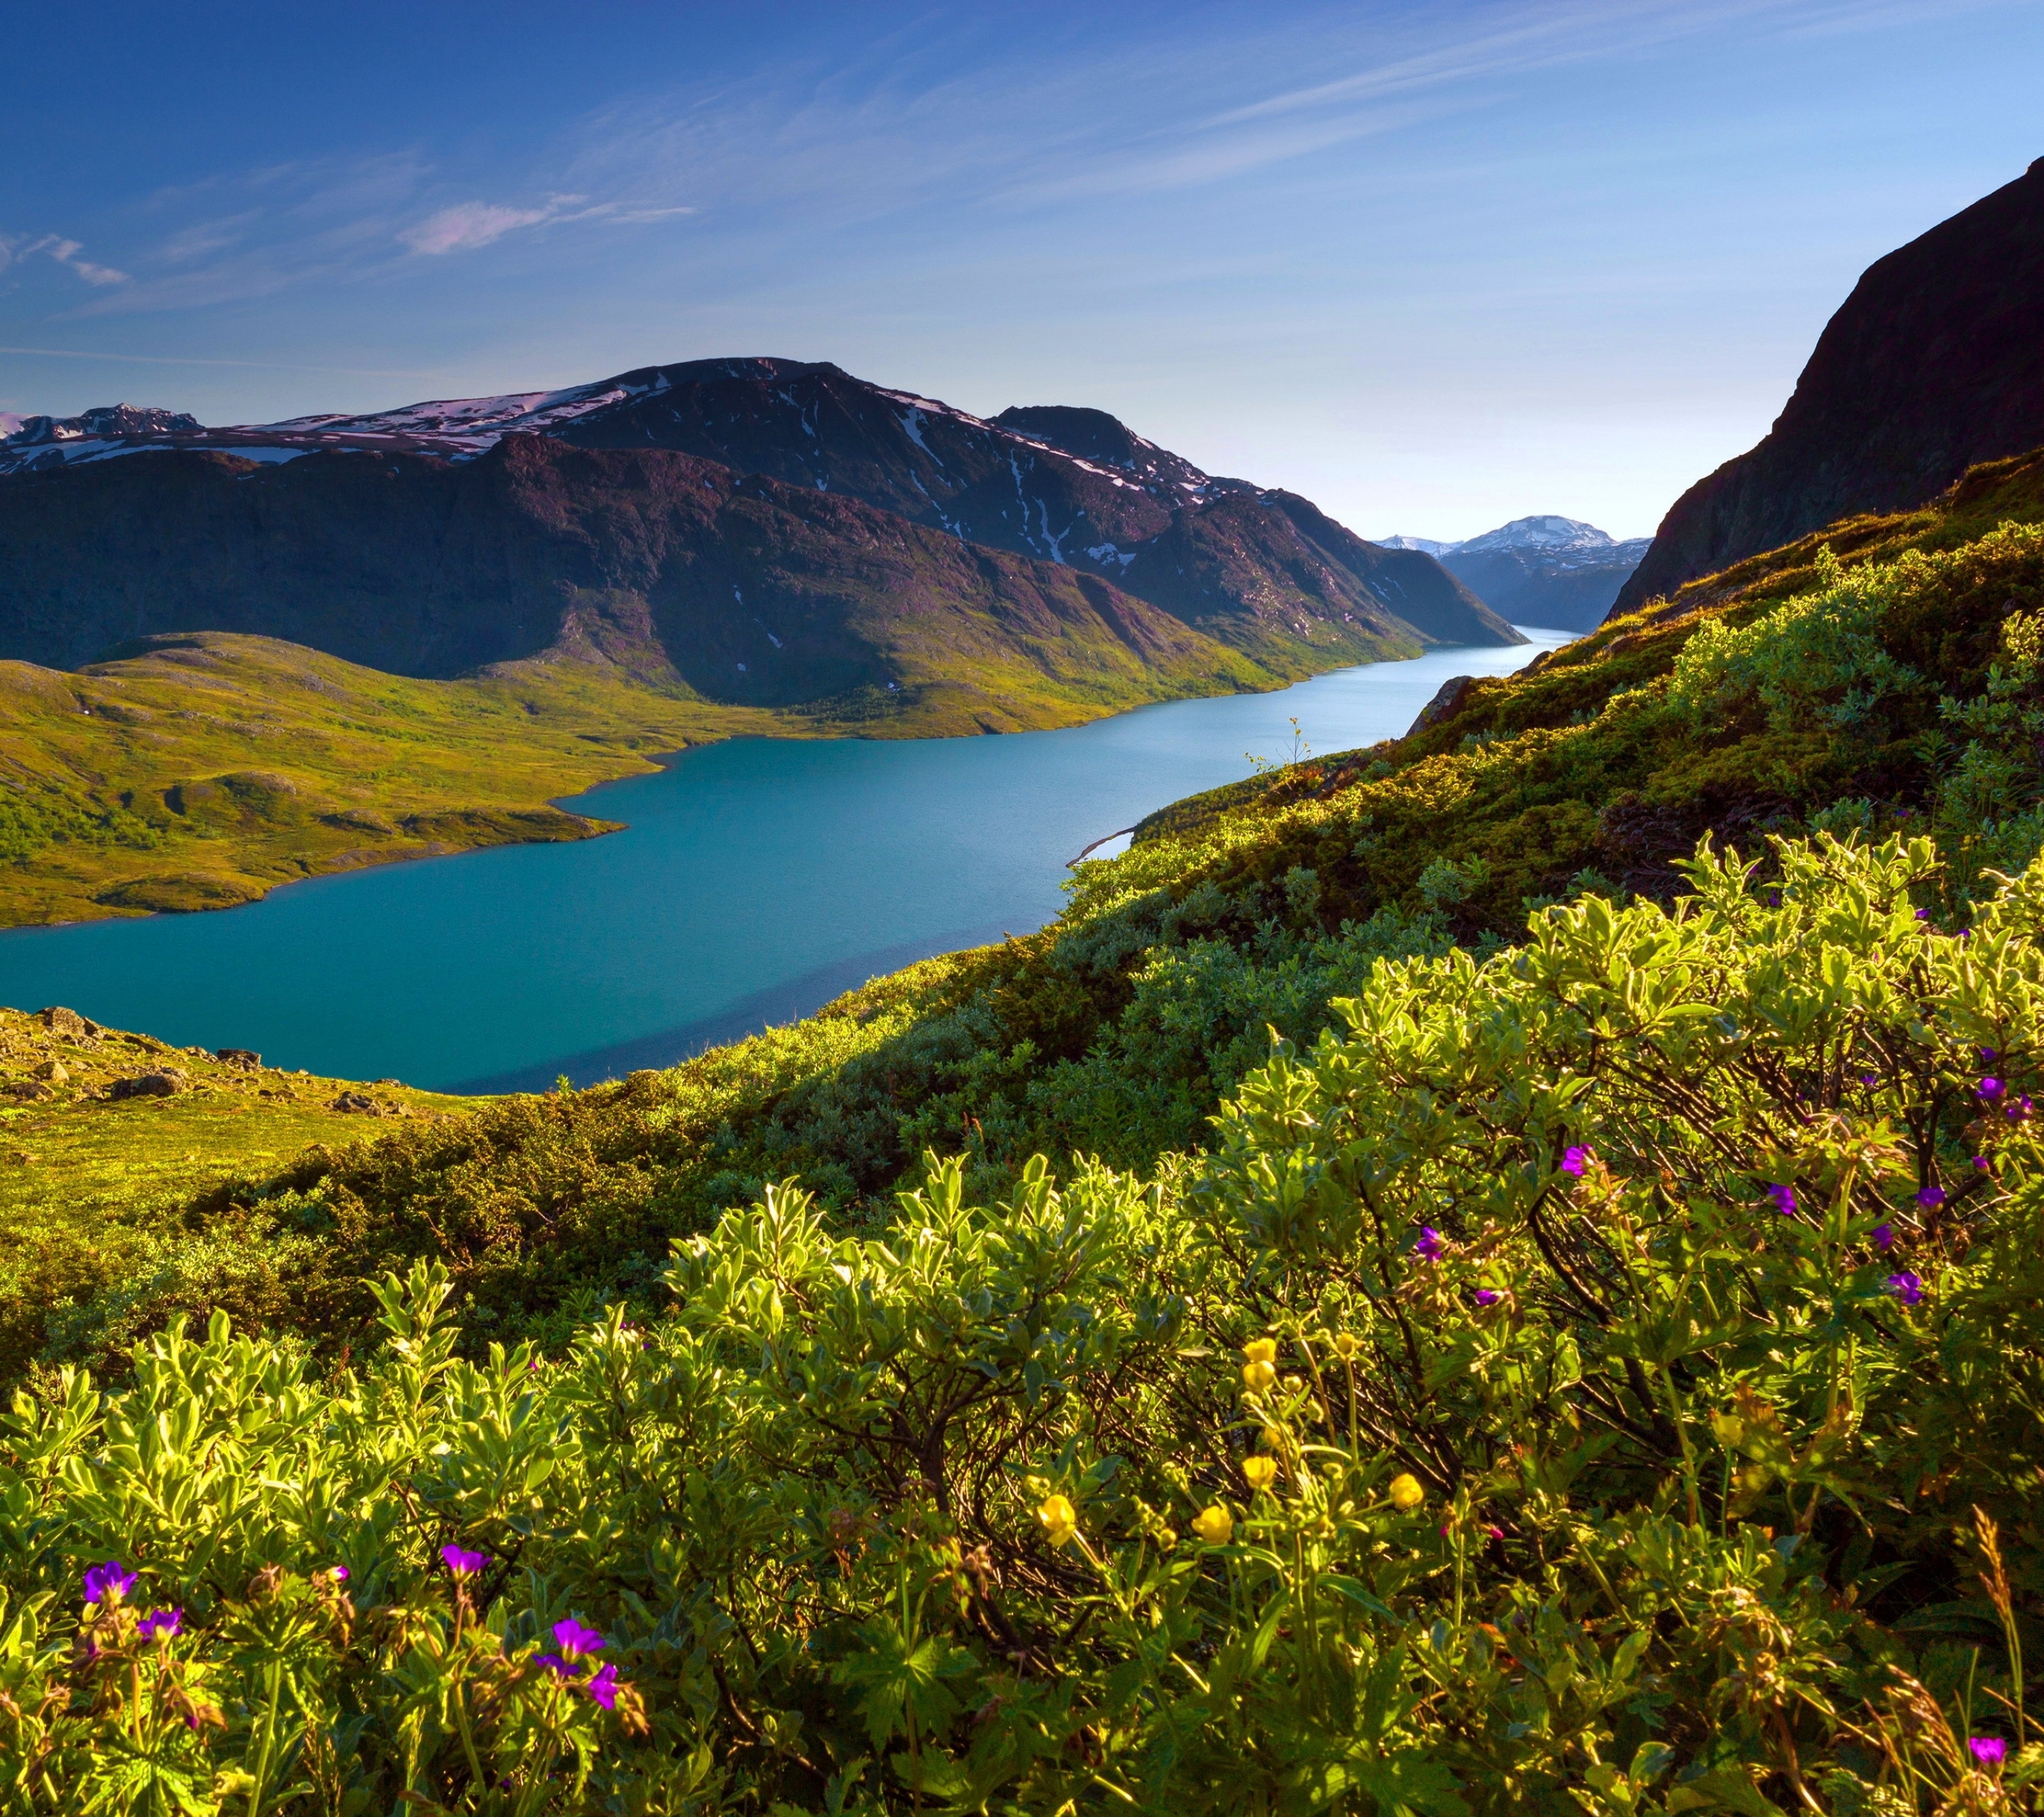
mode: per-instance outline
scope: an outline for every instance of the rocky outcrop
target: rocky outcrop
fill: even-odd
[[[1895,512],[1922,505],[1952,485],[1970,464],[2019,453],[2044,443],[2044,158],[2019,178],[1870,267],[1827,327],[1783,412],[1762,442],[1690,488],[1675,504],[1612,610],[1623,614],[1685,583],[1855,513]]]

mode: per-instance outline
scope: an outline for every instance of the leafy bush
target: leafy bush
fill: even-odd
[[[1377,961],[1310,1051],[1289,1047],[1243,1082],[1207,1158],[1166,1159],[1148,1181],[1097,1165],[1022,1167],[1002,1203],[976,1204],[960,1159],[934,1160],[882,1230],[847,1235],[802,1191],[776,1187],[675,1249],[671,1310],[640,1325],[614,1307],[551,1362],[526,1346],[462,1359],[436,1266],[378,1287],[383,1346],[329,1377],[226,1328],[154,1339],[112,1396],[79,1373],[17,1407],[0,1446],[0,1782],[21,1810],[865,1811],[926,1809],[1642,1813],[2034,1809],[2044,1754],[2021,1676],[2044,1585],[2034,1509],[2044,1479],[2044,1170],[2031,1108],[2043,967],[2044,864],[1947,935],[1922,908],[1944,886],[1931,841],[1778,845],[1769,876],[1705,848],[1675,907],[1585,898],[1539,911],[1518,949]]]

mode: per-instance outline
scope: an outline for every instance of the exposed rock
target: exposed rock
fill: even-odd
[[[38,1101],[52,1097],[55,1094],[49,1085],[36,1080],[25,1079],[12,1081],[0,1089],[9,1097],[18,1101],[28,1102]]]
[[[106,1090],[110,1100],[118,1101],[144,1097],[171,1097],[186,1089],[188,1080],[186,1074],[176,1070],[165,1070],[111,1081]]]
[[[33,1069],[33,1077],[48,1081],[53,1085],[63,1084],[68,1081],[70,1074],[60,1060],[52,1058],[43,1062]]]
[[[1422,709],[1404,736],[1409,738],[1459,710],[1463,693],[1477,678],[1466,675],[1452,677],[1444,681],[1432,698]]]
[[[336,1112],[374,1115],[382,1115],[382,1107],[373,1099],[362,1093],[349,1091],[340,1093],[327,1108]]]
[[[261,1058],[259,1054],[252,1051],[224,1047],[215,1051],[214,1058],[220,1062],[240,1070],[254,1071],[261,1070]]]
[[[48,1031],[60,1038],[82,1043],[96,1039],[101,1031],[98,1025],[66,1007],[52,1006],[36,1012],[36,1017]]]
[[[1612,609],[1627,613],[1691,580],[1792,541],[1850,514],[1911,509],[1943,492],[1972,464],[2024,452],[2044,442],[2044,158],[2019,178],[1873,264],[1827,325],[1785,409],[1763,441],[1689,489],[1666,515],[1650,547]]]

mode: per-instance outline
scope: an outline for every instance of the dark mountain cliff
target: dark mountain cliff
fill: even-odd
[[[1672,507],[1646,556],[1612,609],[1622,614],[1699,576],[1779,546],[1845,516],[1915,508],[1945,490],[1971,464],[2023,452],[2044,442],[2044,158],[2024,175],[1869,267],[1826,328],[1788,404],[1765,440],[1691,488]]]
[[[1243,658],[1092,575],[965,543],[864,505],[666,450],[595,450],[517,434],[471,462],[325,451],[271,466],[194,450],[106,461],[0,482],[0,655],[67,668],[150,634],[199,628],[276,636],[397,674],[443,676],[541,655],[612,663],[651,682],[679,682],[717,701],[778,706],[951,677],[992,685],[1020,664],[1085,695],[1135,686],[1140,696],[1268,684]]]

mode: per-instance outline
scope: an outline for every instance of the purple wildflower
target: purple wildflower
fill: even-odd
[[[2032,1101],[2029,1096],[2025,1095],[2011,1098],[2004,1108],[2006,1115],[2012,1120],[2023,1120],[2030,1116],[2033,1109]]]
[[[557,1677],[564,1677],[571,1675],[571,1668],[559,1654],[546,1653],[537,1656],[534,1662]]]
[[[1969,1742],[1969,1750],[1977,1761],[1984,1767],[1998,1768],[2004,1763],[2007,1751],[2007,1742],[2002,1738],[1987,1736],[1973,1737]]]
[[[158,1638],[167,1640],[182,1632],[182,1613],[181,1608],[153,1610],[137,1624],[137,1638],[144,1640]]]
[[[348,1568],[344,1565],[337,1565],[332,1568],[328,1574],[336,1582],[344,1582],[348,1580],[350,1574]]]
[[[1981,1078],[1976,1088],[1976,1095],[1984,1101],[1991,1101],[2002,1096],[2005,1089],[2002,1081],[1989,1074]]]
[[[1894,1232],[1892,1224],[1884,1222],[1875,1227],[1869,1234],[1876,1246],[1885,1253],[1892,1247],[1894,1241]]]
[[[618,1688],[617,1667],[613,1665],[606,1665],[593,1676],[585,1687],[590,1696],[607,1710],[614,1710]]]
[[[1913,1271],[1904,1270],[1888,1276],[1885,1284],[1887,1290],[1908,1307],[1915,1307],[1923,1296],[1920,1277]]]
[[[84,1600],[88,1605],[99,1604],[110,1608],[119,1603],[136,1581],[134,1573],[125,1571],[117,1560],[110,1560],[86,1571],[83,1581]]]
[[[1862,1077],[1862,1082],[1865,1086],[1873,1087],[1878,1084],[1878,1076],[1873,1074],[1863,1074]]]
[[[1927,922],[1930,918],[1930,912],[1927,908],[1919,908],[1915,911],[1915,918],[1919,921]]]
[[[1591,1151],[1587,1147],[1581,1146],[1570,1146],[1566,1151],[1561,1165],[1562,1171],[1579,1178],[1583,1174]]]
[[[1769,892],[1769,907],[1773,908],[1779,908],[1781,902],[1781,898],[1779,892]]]
[[[1420,1235],[1413,1245],[1414,1252],[1424,1259],[1432,1260],[1442,1254],[1447,1246],[1446,1241],[1434,1227],[1423,1227]]]
[[[567,1659],[572,1661],[584,1654],[594,1653],[606,1645],[605,1638],[599,1631],[582,1626],[571,1616],[554,1625],[552,1633]]]
[[[485,1553],[468,1551],[456,1545],[450,1544],[441,1548],[440,1555],[451,1572],[458,1578],[475,1575],[482,1571],[490,1562],[490,1556]]]
[[[1485,1289],[1480,1289],[1476,1291],[1473,1296],[1476,1304],[1480,1307],[1487,1308],[1497,1303],[1502,1296],[1498,1291]]]
[[[1915,1201],[1920,1207],[1927,1210],[1934,1210],[1945,1203],[1947,1196],[1943,1189],[1933,1185],[1921,1189],[1915,1195]]]
[[[1984,1154],[1977,1154],[1972,1158],[1972,1165],[1976,1170],[1984,1172],[1990,1171],[1992,1164],[1989,1158]]]
[[[1796,1200],[1792,1189],[1786,1185],[1777,1185],[1769,1188],[1766,1195],[1782,1216],[1792,1216],[1796,1210]]]
[[[1992,1065],[1997,1058],[1997,1051],[1991,1047],[1983,1047],[1980,1051],[1981,1061],[1983,1065]]]

